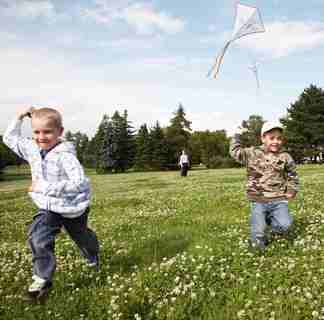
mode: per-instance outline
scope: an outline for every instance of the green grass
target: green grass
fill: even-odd
[[[98,176],[89,171],[93,189],[93,198],[89,225],[96,231],[101,243],[101,269],[99,273],[89,271],[86,264],[69,238],[63,233],[57,238],[56,251],[58,265],[54,281],[54,288],[46,305],[32,305],[22,302],[22,296],[30,283],[31,273],[31,254],[26,242],[28,226],[36,209],[25,191],[31,182],[27,169],[9,168],[0,184],[0,319],[216,319],[239,319],[278,320],[324,319],[324,206],[323,201],[324,179],[324,166],[308,166],[299,167],[301,190],[296,200],[289,204],[295,219],[298,237],[292,242],[282,239],[272,242],[264,255],[254,255],[249,252],[247,241],[249,234],[249,204],[245,197],[245,173],[244,169],[204,170],[190,171],[188,178],[181,178],[178,172],[136,173]]]

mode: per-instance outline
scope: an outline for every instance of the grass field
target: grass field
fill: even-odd
[[[301,189],[297,199],[289,204],[295,219],[298,235],[294,242],[282,239],[272,242],[264,255],[249,253],[247,241],[249,233],[249,206],[244,193],[245,170],[239,169],[190,171],[188,178],[181,178],[178,172],[138,173],[99,176],[89,172],[93,189],[93,199],[90,220],[91,227],[96,230],[101,243],[101,271],[90,270],[70,239],[63,233],[57,238],[56,249],[58,267],[50,297],[45,305],[29,305],[21,299],[31,280],[31,254],[26,243],[27,231],[35,209],[25,190],[30,184],[29,172],[21,168],[8,170],[0,186],[0,319],[171,319],[242,319],[275,320],[324,319],[324,191],[324,166],[299,166]]]

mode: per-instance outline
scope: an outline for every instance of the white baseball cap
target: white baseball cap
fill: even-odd
[[[271,131],[271,130],[276,128],[279,129],[283,130],[283,128],[282,124],[278,121],[268,121],[264,123],[261,130],[261,136],[263,136],[266,132]]]

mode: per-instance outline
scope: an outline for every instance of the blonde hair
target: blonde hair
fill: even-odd
[[[45,119],[53,123],[56,127],[61,128],[63,127],[62,121],[62,117],[60,113],[56,110],[52,108],[44,107],[43,108],[37,109],[32,112],[32,117]]]

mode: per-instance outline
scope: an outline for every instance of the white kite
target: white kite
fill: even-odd
[[[217,57],[214,64],[211,69],[206,76],[216,78],[220,68],[221,63],[223,59],[225,53],[230,44],[236,40],[247,35],[255,33],[260,33],[265,32],[265,30],[259,10],[257,8],[245,5],[238,3],[236,9],[236,16],[234,28],[233,33],[231,38],[225,45],[221,52]]]

